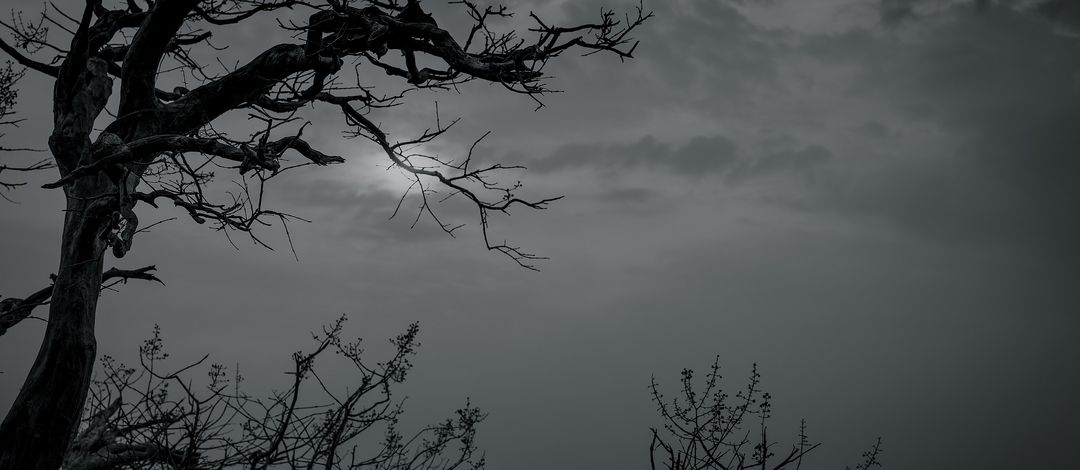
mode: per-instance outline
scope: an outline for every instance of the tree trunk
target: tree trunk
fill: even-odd
[[[57,470],[78,428],[84,400],[89,387],[96,354],[96,342],[94,332],[96,306],[100,291],[105,243],[102,235],[109,229],[111,212],[106,206],[111,198],[97,199],[84,196],[105,194],[112,186],[105,177],[91,177],[78,181],[68,192],[63,232],[60,263],[54,285],[45,337],[35,361],[14,403],[0,427],[0,469],[23,470]]]

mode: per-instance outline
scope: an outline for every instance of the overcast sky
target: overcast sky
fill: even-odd
[[[813,453],[811,469],[852,465],[878,435],[884,438],[886,469],[1069,468],[1080,433],[1080,366],[1080,213],[1080,131],[1080,9],[1068,1],[825,0],[651,0],[656,17],[642,28],[635,60],[623,63],[611,57],[564,57],[549,67],[555,89],[539,112],[528,98],[477,82],[437,96],[442,117],[462,116],[462,126],[428,150],[452,156],[488,129],[494,132],[477,151],[478,160],[525,164],[530,170],[516,175],[534,196],[566,195],[548,210],[493,217],[492,233],[550,258],[536,274],[484,249],[473,214],[451,203],[441,208],[446,217],[470,226],[451,240],[427,217],[410,230],[413,212],[387,221],[408,182],[392,171],[369,144],[341,138],[336,116],[313,116],[308,140],[349,160],[345,165],[302,169],[273,183],[274,206],[314,221],[289,226],[300,261],[294,260],[279,228],[263,231],[278,250],[270,252],[236,237],[238,248],[172,209],[140,211],[143,222],[180,217],[138,237],[128,258],[106,264],[130,268],[156,263],[167,286],[133,283],[102,297],[97,320],[100,353],[127,358],[158,323],[177,362],[210,353],[217,362],[241,365],[252,392],[284,387],[289,357],[321,325],[347,312],[350,334],[365,337],[376,356],[384,339],[419,320],[423,345],[407,387],[410,422],[435,421],[468,398],[491,414],[479,437],[492,468],[543,469],[648,468],[649,426],[659,425],[646,390],[651,375],[674,388],[681,367],[704,368],[719,354],[730,389],[741,387],[755,361],[776,404],[772,436],[791,442],[804,416],[812,439],[825,444]],[[0,206],[0,294],[19,297],[43,286],[56,266],[62,194],[29,185]],[[0,411],[12,401],[39,344],[44,324],[31,319],[0,339]],[[49,130],[49,81],[28,74],[18,110],[28,121],[3,144],[44,148]],[[592,20],[602,4],[629,9],[625,0],[509,0],[522,15],[532,9],[557,21]],[[399,136],[431,125],[434,95],[416,94],[407,108],[386,111],[374,118]],[[235,45],[221,54],[239,61],[287,34],[242,26],[220,35]],[[428,0],[443,26],[460,24],[461,13]],[[388,82],[379,71],[370,71],[373,83]]]

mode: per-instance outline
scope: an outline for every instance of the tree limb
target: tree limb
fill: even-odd
[[[36,307],[46,305],[53,292],[53,286],[50,285],[35,292],[23,299],[15,298],[7,298],[0,300],[0,337],[12,327],[28,317]],[[119,283],[125,283],[131,279],[157,282],[165,285],[160,279],[153,274],[157,267],[151,265],[139,269],[127,270],[112,268],[104,272],[102,278],[103,288],[109,288]]]
[[[158,0],[152,4],[151,9],[142,22],[132,41],[124,60],[122,69],[121,96],[118,114],[122,116],[131,113],[152,107],[156,104],[155,97],[155,85],[159,64],[169,45],[189,14],[198,5],[198,0]]]
[[[267,142],[261,152],[246,145],[232,146],[215,139],[191,137],[182,135],[156,135],[118,146],[102,147],[107,154],[94,157],[92,163],[75,168],[57,181],[43,185],[42,188],[51,189],[61,187],[77,179],[112,167],[146,160],[148,156],[169,152],[185,153],[194,152],[220,157],[241,164],[242,171],[248,168],[257,167],[273,170],[280,168],[279,158],[286,149],[293,149],[316,164],[321,165],[344,162],[343,157],[327,155],[314,149],[305,141],[298,137],[286,137],[273,142]]]
[[[58,77],[60,68],[56,66],[45,64],[34,60],[24,55],[12,46],[8,44],[2,39],[0,39],[0,49],[6,53],[20,64],[26,67],[50,76],[54,78]]]
[[[197,130],[226,112],[258,99],[272,87],[290,75],[310,70],[317,71],[322,78],[339,70],[343,63],[340,58],[307,55],[303,46],[292,44],[280,44],[267,50],[243,66],[218,79],[194,89],[177,100],[165,106],[163,121],[168,123],[172,132],[182,134]]]

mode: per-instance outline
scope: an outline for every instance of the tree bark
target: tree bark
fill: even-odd
[[[94,324],[103,270],[103,257],[115,212],[124,213],[116,184],[101,173],[80,179],[65,187],[66,207],[60,252],[60,262],[50,301],[48,325],[36,359],[16,399],[0,427],[0,470],[55,470],[60,467],[64,456],[77,431],[84,400],[89,389],[96,352]],[[53,131],[49,139],[49,147],[62,175],[91,160],[93,155],[90,137],[96,120],[107,104],[112,88],[106,61],[91,56],[88,32],[97,0],[89,0],[86,4],[79,27],[73,35],[70,51],[61,66],[53,90]]]
[[[40,350],[24,384],[0,428],[0,469],[55,470],[59,467],[77,429],[90,381],[96,353],[96,342],[94,331],[96,306],[100,290],[105,242],[102,235],[109,228],[110,211],[105,208],[102,199],[87,199],[80,195],[106,192],[112,185],[106,178],[87,178],[68,193],[61,249],[61,257],[49,310],[48,324]]]

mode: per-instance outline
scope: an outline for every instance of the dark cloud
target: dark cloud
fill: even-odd
[[[833,157],[832,151],[820,145],[810,145],[797,150],[786,149],[764,154],[752,159],[743,160],[728,176],[728,181],[745,181],[757,178],[789,172],[804,176],[812,177],[814,171],[828,163]]]
[[[864,208],[866,213],[896,221],[914,231],[958,242],[979,240],[1011,244],[1074,258],[1077,252],[1072,241],[1080,237],[1080,218],[1073,215],[1080,192],[1080,161],[1074,157],[1080,138],[1071,123],[1080,122],[1080,91],[1073,78],[1080,75],[1080,42],[1056,32],[1037,17],[1015,9],[997,8],[978,13],[964,4],[937,14],[939,22],[925,24],[914,39],[900,40],[892,36],[855,32],[842,36],[819,38],[807,44],[814,54],[828,63],[855,65],[861,73],[849,90],[853,97],[868,100],[886,99],[890,107],[912,123],[931,124],[945,132],[938,146],[898,158],[882,170],[848,186],[853,192],[838,193],[836,203]],[[909,134],[891,141],[892,152],[912,152],[921,137]],[[860,127],[866,135],[884,139],[884,124]]]
[[[719,176],[724,183],[737,184],[778,175],[813,178],[818,170],[830,162],[833,156],[831,150],[821,145],[802,145],[789,136],[767,139],[752,150],[740,152],[731,140],[722,136],[696,137],[679,146],[661,142],[650,135],[630,144],[574,144],[563,146],[547,157],[536,159],[528,163],[529,168],[539,173],[548,173],[587,169],[607,172],[626,171],[658,171],[684,178],[700,178]]]
[[[1026,3],[1026,0],[955,0],[951,2],[940,0],[879,0],[878,5],[881,24],[888,26],[896,26],[904,22],[908,21],[934,17],[938,12],[937,10],[959,4],[969,12],[974,11],[982,12],[994,7],[1015,8]],[[1054,2],[1057,0],[1050,0],[1046,3]]]
[[[1045,0],[1037,5],[1037,11],[1049,18],[1074,27],[1080,27],[1080,4],[1073,0]]]
[[[654,217],[658,212],[671,210],[672,201],[661,191],[653,188],[628,186],[623,188],[617,186],[599,190],[596,194],[590,196],[591,202],[601,206],[608,211],[615,211],[626,214],[631,214],[636,217]]]
[[[630,144],[571,144],[560,147],[549,156],[528,162],[527,166],[532,170],[543,173],[584,168],[611,170],[645,168],[662,170],[685,176],[714,174],[728,170],[738,159],[735,143],[723,136],[697,137],[682,145],[676,146],[658,141],[655,137],[648,135]]]
[[[650,203],[658,197],[657,191],[645,188],[617,188],[604,191],[598,195],[598,199],[603,202],[634,206],[638,206]]]
[[[916,16],[915,5],[923,0],[881,0],[880,5],[880,15],[882,23],[892,25]]]
[[[1034,13],[1042,16],[1064,25],[1072,27],[1080,26],[1080,4],[1072,0],[971,0],[964,2],[957,2],[978,12],[986,12],[998,9],[1005,9],[1019,12]],[[905,21],[931,17],[935,15],[920,13],[920,9],[930,6],[944,6],[944,2],[932,0],[879,0],[878,6],[880,18],[883,24],[893,26]]]
[[[727,138],[720,136],[713,137],[696,137],[676,150],[668,159],[668,163],[676,172],[685,174],[704,173],[710,173],[723,171],[731,166],[737,158],[735,144]]]
[[[575,93],[590,93],[598,99],[589,102],[604,108],[620,103],[630,105],[626,115],[606,114],[607,118],[647,117],[659,110],[670,108],[695,108],[715,112],[717,105],[728,109],[738,104],[746,104],[755,92],[775,83],[777,77],[776,58],[787,49],[782,35],[754,24],[732,2],[709,0],[682,0],[659,2],[646,2],[645,6],[663,20],[648,25],[636,34],[640,42],[635,54],[640,60],[621,70],[615,80],[593,80],[599,69],[612,68],[612,64],[595,61],[584,62],[566,72],[556,72],[558,82],[575,83]],[[604,5],[613,6],[613,2],[602,0],[564,2],[564,7],[569,21],[591,21]],[[623,8],[632,8],[636,1],[617,4]],[[604,96],[610,96],[610,104],[599,100]]]

